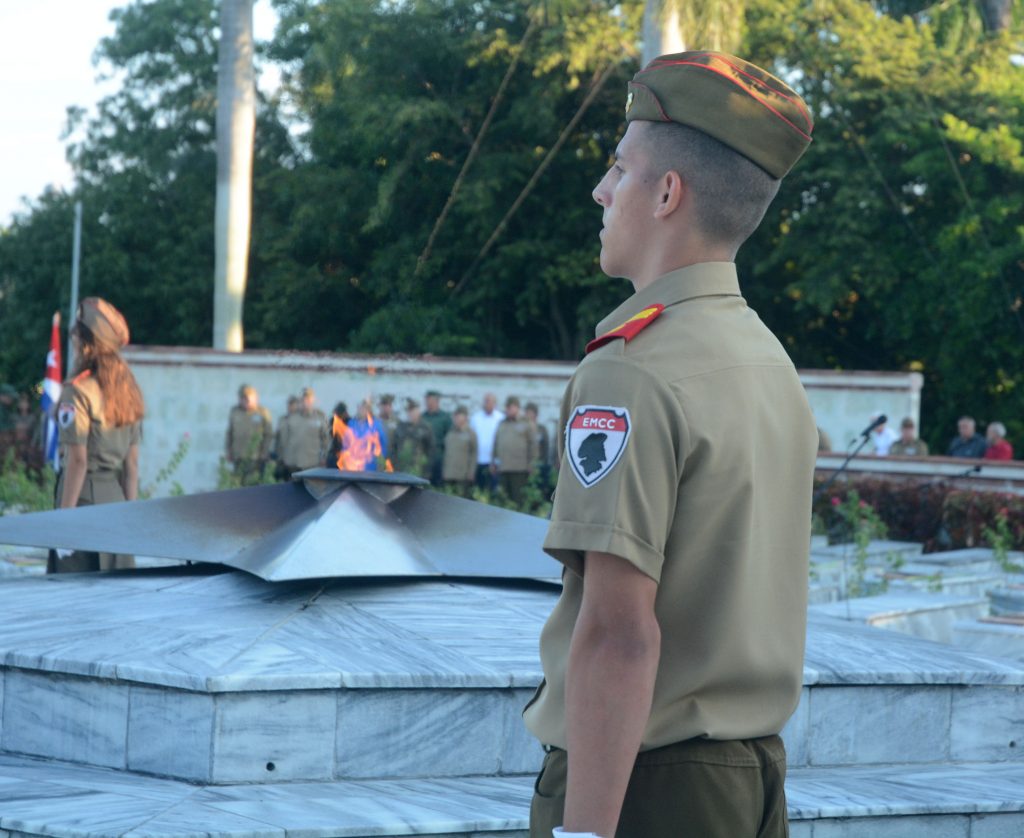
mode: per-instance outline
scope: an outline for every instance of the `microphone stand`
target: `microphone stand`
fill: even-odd
[[[870,435],[862,435],[862,439],[859,445],[849,454],[841,465],[818,490],[814,493],[812,503],[816,502],[832,484],[846,469],[851,460],[857,456],[863,448],[870,440]]]

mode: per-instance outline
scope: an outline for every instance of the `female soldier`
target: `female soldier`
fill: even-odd
[[[129,342],[129,330],[125,319],[117,309],[103,299],[92,297],[81,301],[71,333],[76,364],[74,377],[64,384],[58,409],[62,467],[56,490],[57,507],[64,508],[136,499],[138,487],[138,452],[144,408],[142,395],[134,377],[118,351]],[[77,551],[66,555],[61,550],[59,556],[51,552],[47,572],[75,572],[135,566],[133,556]]]

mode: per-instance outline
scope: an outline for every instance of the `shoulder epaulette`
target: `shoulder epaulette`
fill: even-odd
[[[587,344],[585,352],[587,354],[615,339],[622,339],[628,342],[654,321],[664,310],[665,306],[661,304],[655,304],[646,308],[614,329],[592,340]]]

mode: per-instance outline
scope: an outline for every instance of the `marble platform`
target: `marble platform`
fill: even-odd
[[[4,837],[45,836],[60,838],[173,838],[216,835],[220,838],[257,838],[428,835],[438,838],[527,837],[531,777],[359,781],[202,787],[164,779],[127,777],[116,771],[0,755],[0,830]],[[1011,838],[1024,833],[1024,813],[1020,802],[1024,766],[971,765],[952,769],[942,766],[811,769],[792,769],[786,782],[792,838]]]
[[[966,620],[954,623],[952,643],[956,646],[983,654],[994,654],[1024,662],[1024,624],[1001,623],[993,621]]]
[[[541,753],[521,724],[520,711],[540,680],[537,637],[558,590],[544,583],[337,580],[269,583],[247,574],[190,568],[0,579],[0,835],[106,836],[265,835],[521,835],[531,786]],[[816,614],[810,616],[802,700],[785,733],[791,766],[790,797],[795,836],[904,836],[911,821],[939,818],[949,835],[972,835],[985,818],[1021,826],[1024,809],[1024,665]],[[872,832],[846,832],[848,820],[871,824]],[[978,796],[975,786],[990,789],[991,799]]]
[[[890,591],[882,594],[808,606],[812,613],[865,623],[871,626],[948,644],[953,643],[953,627],[955,622],[985,617],[989,612],[989,600],[984,596],[965,597],[934,593]]]

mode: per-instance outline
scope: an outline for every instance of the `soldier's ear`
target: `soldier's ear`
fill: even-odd
[[[686,185],[677,171],[669,170],[657,182],[658,196],[655,211],[655,218],[667,218],[679,209],[686,196]]]

